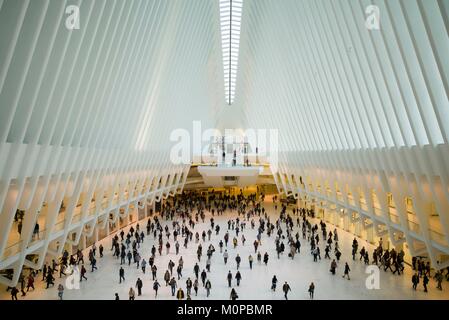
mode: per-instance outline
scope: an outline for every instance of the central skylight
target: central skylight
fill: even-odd
[[[238,60],[242,9],[242,4],[243,0],[220,0],[220,14],[221,24],[222,46],[223,55],[224,77],[226,102],[230,105],[234,102],[236,78],[237,76]]]

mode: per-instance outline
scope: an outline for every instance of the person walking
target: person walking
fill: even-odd
[[[227,250],[225,250],[224,254],[223,252],[224,263],[226,266],[227,262],[229,256]]]
[[[203,286],[205,286],[206,278],[207,278],[207,274],[205,270],[203,270],[201,274],[201,278]]]
[[[194,267],[194,272],[197,279],[198,279],[199,275],[199,270],[200,268],[197,262]]]
[[[207,297],[209,297],[211,288],[211,283],[209,279],[206,281],[205,287],[207,295]]]
[[[135,300],[135,292],[133,288],[131,287],[129,291],[129,300]]]
[[[335,260],[335,259],[331,262],[330,271],[333,275],[335,275],[337,266],[337,264]]]
[[[169,285],[170,279],[170,274],[169,270],[166,270],[165,274],[164,275],[164,279],[167,287]]]
[[[119,272],[119,284],[123,281],[121,280],[125,281],[125,277],[124,275],[125,273],[123,267],[120,267]]]
[[[251,256],[250,254],[248,258],[249,262],[250,268],[252,271],[253,259],[252,254]]]
[[[285,299],[288,300],[288,297],[287,296],[289,291],[291,291],[291,289],[288,283],[286,281],[283,286],[283,290]]]
[[[237,285],[238,287],[242,278],[241,273],[240,275],[240,271],[237,271],[236,276],[235,274],[236,283],[237,281]]]
[[[160,284],[156,279],[153,284],[153,289],[155,292],[155,298],[157,298],[158,290],[161,285]]]
[[[87,271],[84,266],[84,265],[81,266],[80,275],[80,283],[84,277],[85,280],[87,280],[87,277],[86,279],[85,275]]]
[[[442,290],[442,287],[443,275],[441,271],[442,270],[438,270],[435,275],[434,277],[437,282],[437,289]]]
[[[151,267],[152,275],[152,279],[153,281],[156,280],[157,273],[157,269],[156,265],[154,265]]]
[[[143,283],[141,279],[139,277],[136,282],[136,287],[138,291],[138,296],[141,296],[142,295],[142,291]]]
[[[349,275],[350,269],[348,264],[346,261],[345,266],[343,278],[345,278],[347,275],[348,280],[350,280],[350,276]]]
[[[64,286],[61,284],[59,284],[58,287],[58,296],[60,300],[63,300]]]
[[[315,286],[313,282],[312,282],[309,287],[308,291],[309,293],[310,299],[313,299],[314,298],[314,294]]]
[[[17,295],[19,292],[19,291],[16,287],[12,287],[11,290],[11,299],[14,300],[18,300]]]
[[[192,280],[191,281],[190,277],[186,280],[186,284],[187,294],[188,296],[191,295],[191,289],[193,285]]]
[[[276,275],[274,275],[272,279],[272,283],[271,290],[274,291],[276,290],[276,286],[278,281]]]
[[[28,292],[30,288],[32,288],[34,292],[35,289],[34,284],[34,278],[33,274],[30,274],[27,279],[27,288],[26,286],[27,292]]]
[[[96,269],[97,271],[97,269],[96,265],[97,261],[95,257],[92,257],[91,264],[91,268],[92,266],[91,272],[94,272]],[[61,270],[63,269],[61,265]]]
[[[177,287],[177,283],[174,277],[172,277],[172,278],[169,282],[169,284],[171,288],[172,297],[173,296],[175,296],[176,289]]]
[[[52,275],[51,271],[47,271],[46,280],[46,285],[47,283],[46,289],[48,289],[50,285],[53,286],[54,286],[54,277]]]
[[[232,278],[233,278],[231,271],[229,270],[227,277],[228,282],[228,286],[231,287]]]
[[[424,292],[428,292],[427,287],[427,286],[429,282],[429,276],[428,278],[427,273],[425,273],[423,278],[423,282]]]
[[[269,256],[267,252],[265,252],[263,260],[265,265],[267,265],[269,258]]]
[[[414,289],[416,291],[418,283],[419,283],[419,276],[417,272],[415,272],[415,273],[412,277],[413,290]]]
[[[238,270],[240,265],[241,260],[241,256],[240,258],[239,254],[237,254],[236,258],[235,258],[237,266],[237,270]]]
[[[193,286],[193,288],[195,292],[195,296],[197,296],[198,292],[199,282],[198,284],[198,280],[197,277],[194,281]]]
[[[236,292],[234,288],[232,288],[230,295],[230,299],[233,300],[237,300],[238,298],[237,292]]]
[[[179,288],[176,294],[176,298],[179,300],[183,300],[184,298],[184,291],[181,289],[183,288]]]

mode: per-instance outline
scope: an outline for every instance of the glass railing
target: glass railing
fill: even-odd
[[[429,230],[431,240],[432,240],[440,244],[447,246],[447,241],[445,236],[443,233],[433,230]]]
[[[15,243],[10,246],[6,247],[3,254],[3,258],[5,259],[9,257],[17,254],[20,252],[23,240],[21,240]]]
[[[23,241],[24,240],[19,240],[6,247],[3,254],[3,259],[10,257],[19,253],[20,253]],[[44,239],[45,235],[45,229],[40,231],[36,234],[33,234],[28,246],[30,246],[34,244],[40,240]]]
[[[54,226],[53,231],[60,231],[64,229],[65,224],[65,220],[64,220],[57,222]]]
[[[81,213],[77,213],[79,214],[74,215],[72,219],[72,222],[75,223],[80,221],[81,217]]]
[[[360,202],[360,205],[361,209],[367,212],[368,212],[368,207],[366,203],[362,202]]]
[[[390,213],[390,220],[394,223],[399,224],[400,222],[399,217],[397,215]]]
[[[376,216],[381,216],[383,215],[382,212],[381,208],[375,207],[373,207],[374,212]]]
[[[408,221],[409,229],[414,232],[418,234],[420,234],[420,228],[419,224],[412,221]]]

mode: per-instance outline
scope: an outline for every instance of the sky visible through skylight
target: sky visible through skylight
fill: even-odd
[[[238,64],[238,60],[241,22],[243,0],[220,0],[220,11],[222,43],[223,60],[224,74],[225,94],[227,104],[231,105],[234,101],[235,93]]]

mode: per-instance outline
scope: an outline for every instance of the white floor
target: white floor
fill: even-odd
[[[234,276],[236,269],[235,257],[238,252],[242,258],[240,270],[243,279],[239,287],[234,286],[240,299],[256,300],[261,299],[284,299],[281,287],[285,280],[289,283],[292,290],[289,294],[289,299],[309,299],[307,290],[311,281],[315,283],[315,299],[449,299],[448,283],[443,281],[443,291],[437,290],[435,281],[431,280],[428,293],[423,292],[422,283],[418,288],[418,292],[411,289],[411,269],[407,265],[405,275],[398,276],[388,272],[380,271],[380,289],[367,290],[365,283],[368,276],[365,272],[366,266],[358,260],[353,261],[350,255],[353,236],[339,229],[339,243],[343,254],[335,277],[329,273],[330,260],[326,259],[314,263],[309,251],[309,245],[301,238],[301,253],[292,260],[286,254],[277,260],[275,249],[274,237],[269,238],[264,234],[260,251],[263,255],[266,250],[269,254],[270,258],[267,266],[258,263],[252,245],[256,236],[256,230],[252,230],[249,223],[244,233],[247,240],[245,246],[241,246],[239,234],[239,246],[235,249],[228,247],[229,257],[228,266],[224,265],[222,256],[219,252],[218,241],[222,239],[227,228],[227,219],[236,217],[235,213],[228,212],[223,216],[215,219],[220,224],[221,230],[218,236],[213,233],[211,240],[217,250],[212,258],[211,271],[208,275],[212,285],[211,295],[209,299],[229,299],[229,290],[226,277],[230,269]],[[154,299],[151,272],[144,273],[134,265],[124,266],[126,283],[118,284],[119,259],[112,257],[110,237],[102,241],[105,248],[105,256],[100,259],[97,252],[98,270],[92,273],[88,265],[87,281],[82,282],[79,289],[65,290],[63,299],[114,299],[114,293],[118,293],[121,299],[127,299],[129,288],[134,285],[139,276],[144,282],[143,295],[135,299]],[[190,242],[188,249],[184,249],[180,240],[181,247],[179,256],[174,255],[174,246],[172,242],[171,254],[165,255],[165,245],[162,257],[157,254],[156,263],[158,269],[158,279],[162,286],[159,291],[158,299],[172,299],[170,288],[165,286],[163,277],[170,258],[177,264],[180,255],[184,260],[183,278],[177,283],[185,289],[185,282],[188,276],[194,281],[193,266],[197,260],[196,255],[197,244]],[[61,281],[65,286],[65,278],[59,279],[59,274],[55,273],[56,279],[54,288],[46,289],[41,277],[36,281],[36,292],[30,292],[24,297],[18,299],[57,299],[57,286]],[[143,257],[148,261],[151,247],[155,242],[150,235],[145,241],[140,250]],[[348,261],[351,269],[351,280],[342,279],[344,261]],[[194,232],[202,233],[203,228],[207,231],[210,226],[208,214],[205,223],[196,225]],[[274,294],[270,289],[272,275],[278,276],[278,290]],[[206,253],[209,243],[203,245],[203,255],[200,267],[205,269]],[[207,299],[205,289],[201,287],[197,298],[192,294],[192,299]],[[0,299],[11,299],[3,285],[0,289]],[[275,212],[271,203],[265,205],[274,221]],[[249,269],[248,258],[249,254],[253,254],[254,260],[253,270]],[[359,239],[359,249],[363,245],[369,249],[371,258],[372,246]],[[324,244],[320,241],[321,252],[324,258]],[[334,226],[328,225],[328,231],[333,230]],[[140,225],[144,230],[146,222]],[[231,240],[234,233],[230,232]]]

